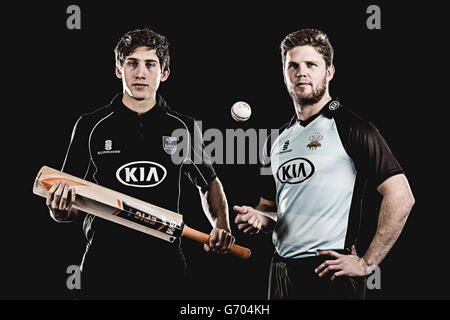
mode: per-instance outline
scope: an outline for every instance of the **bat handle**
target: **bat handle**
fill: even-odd
[[[185,224],[182,232],[182,236],[201,243],[207,243],[209,239],[209,235],[191,228],[186,225]],[[230,253],[241,258],[245,259],[249,258],[251,254],[251,250],[245,247],[240,246],[236,244],[234,244],[231,249]]]

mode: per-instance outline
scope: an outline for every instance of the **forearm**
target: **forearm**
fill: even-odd
[[[230,232],[230,226],[228,212],[228,206],[225,194],[221,182],[216,177],[208,186],[202,196],[202,200],[203,206],[205,213],[213,227],[223,229]]]
[[[410,197],[406,196],[399,197],[394,195],[388,195],[383,198],[381,205],[378,222],[376,233],[367,251],[363,257],[364,260],[368,266],[376,266],[380,264],[392,247],[398,238],[405,224],[414,201]]]
[[[55,212],[55,213],[50,209],[49,208],[50,215],[56,222],[63,223],[69,223],[75,221],[79,213],[79,212],[77,209],[73,208],[71,208],[69,212],[65,212],[64,214],[59,214]]]
[[[262,221],[262,228],[264,232],[272,232],[276,224],[277,219],[277,215],[276,208],[275,208],[271,206],[260,202],[255,208],[263,216]]]

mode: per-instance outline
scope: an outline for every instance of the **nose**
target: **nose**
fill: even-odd
[[[136,79],[145,79],[146,77],[146,69],[147,71],[145,64],[142,64],[140,63],[137,68],[136,71],[136,75],[135,73]]]
[[[297,78],[306,77],[307,75],[306,69],[307,70],[306,66],[300,65],[299,66],[297,70],[296,76]]]

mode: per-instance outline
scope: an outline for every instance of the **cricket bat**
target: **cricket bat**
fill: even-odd
[[[202,243],[207,243],[209,239],[209,235],[189,227],[184,223],[182,215],[99,185],[88,181],[51,168],[44,165],[38,173],[33,184],[33,193],[42,197],[46,197],[51,186],[58,181],[66,182],[75,188],[76,196],[73,206],[74,208],[124,226],[162,239],[166,241],[173,242],[180,236]],[[250,257],[251,253],[250,249],[234,244],[229,252],[234,255],[245,259]]]

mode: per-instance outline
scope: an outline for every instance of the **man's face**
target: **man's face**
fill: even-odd
[[[148,47],[138,47],[132,54],[126,57],[122,67],[116,67],[116,75],[122,80],[124,93],[137,100],[145,100],[150,98],[154,98],[160,83],[168,78],[169,70],[162,72],[159,59],[156,54],[156,50]]]
[[[298,46],[291,49],[286,53],[286,59],[283,71],[284,81],[291,97],[301,105],[310,105],[318,102],[328,90],[328,83],[332,78],[334,74],[334,66],[326,67],[326,63],[321,54],[317,52],[315,48],[311,46],[306,45],[304,46]]]

